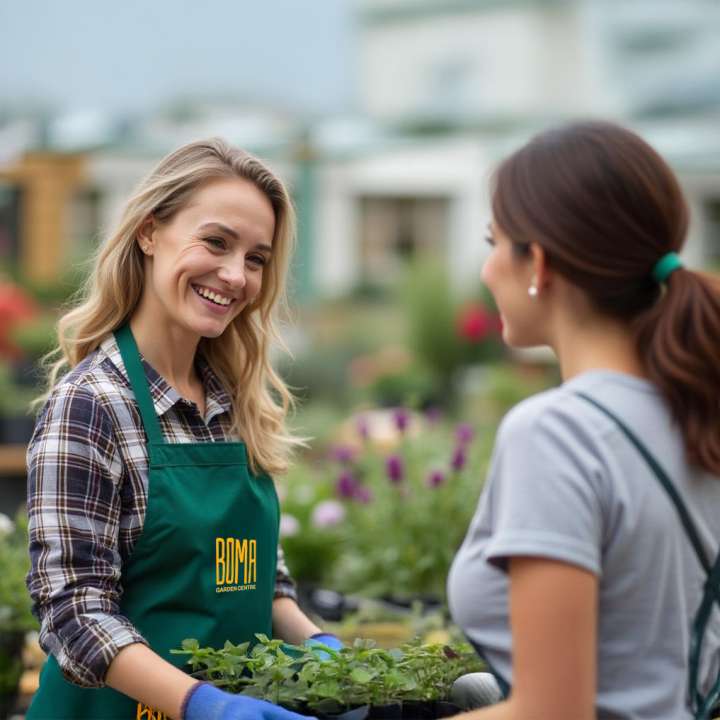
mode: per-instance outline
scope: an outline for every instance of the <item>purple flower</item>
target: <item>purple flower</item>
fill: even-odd
[[[330,458],[335,461],[343,465],[351,463],[354,459],[355,455],[355,450],[353,447],[346,445],[337,445],[330,449]]]
[[[363,485],[357,485],[354,496],[355,500],[362,504],[368,504],[373,500],[373,496],[371,490],[367,487]]]
[[[402,458],[397,455],[391,455],[386,460],[386,472],[389,480],[395,484],[399,484],[404,479],[404,466]]]
[[[367,440],[370,434],[369,429],[369,425],[367,417],[361,414],[356,421],[356,428],[357,432],[363,440]]]
[[[352,499],[355,495],[357,487],[357,483],[352,473],[346,470],[340,474],[336,483],[336,492],[339,497],[343,499]]]
[[[311,522],[314,527],[322,529],[336,526],[344,520],[346,515],[345,507],[339,502],[335,500],[326,500],[319,503],[313,510],[311,517]]]
[[[451,462],[451,466],[454,471],[457,472],[461,471],[464,467],[466,463],[467,459],[466,448],[462,445],[458,445],[455,449],[452,456]]]
[[[464,446],[472,442],[474,435],[474,428],[468,423],[461,423],[456,427],[455,436],[458,444]]]
[[[428,475],[427,480],[427,486],[433,488],[437,488],[445,482],[446,478],[444,473],[440,470],[435,470],[431,471]]]
[[[437,423],[441,420],[443,414],[441,408],[437,406],[431,406],[426,409],[424,414],[426,419],[429,423],[433,425]]]
[[[399,432],[404,433],[407,429],[409,423],[410,417],[408,411],[404,408],[396,408],[393,414],[393,419],[396,427]]]

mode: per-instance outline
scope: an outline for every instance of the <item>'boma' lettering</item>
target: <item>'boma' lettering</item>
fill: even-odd
[[[257,582],[257,541],[253,539],[239,539],[231,538],[216,538],[216,585],[236,585],[240,584],[247,585]]]

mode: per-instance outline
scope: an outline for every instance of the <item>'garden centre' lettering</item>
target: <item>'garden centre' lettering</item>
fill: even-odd
[[[257,541],[254,539],[218,538],[216,540],[216,593],[224,592],[254,590],[257,579]]]

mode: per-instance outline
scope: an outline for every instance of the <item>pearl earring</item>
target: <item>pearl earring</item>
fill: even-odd
[[[538,293],[538,288],[533,283],[528,289],[528,295],[533,298],[537,297]]]

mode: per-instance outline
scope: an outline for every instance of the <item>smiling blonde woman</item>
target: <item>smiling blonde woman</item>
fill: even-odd
[[[278,542],[279,505],[270,474],[285,471],[291,451],[303,441],[287,432],[284,421],[293,398],[269,362],[276,311],[284,306],[286,277],[294,239],[294,213],[284,185],[259,160],[216,139],[186,145],[162,160],[129,200],[118,228],[100,248],[81,303],[59,321],[59,357],[49,371],[49,388],[28,452],[28,501],[32,568],[27,581],[41,624],[41,643],[49,655],[28,719],[133,718],[147,712],[188,720],[259,718],[290,720],[295,714],[251,698],[231,696],[184,673],[170,650],[192,635],[204,646],[253,640],[256,633],[274,634],[296,644],[314,637],[336,648],[340,641],[323,633],[299,609]]]

